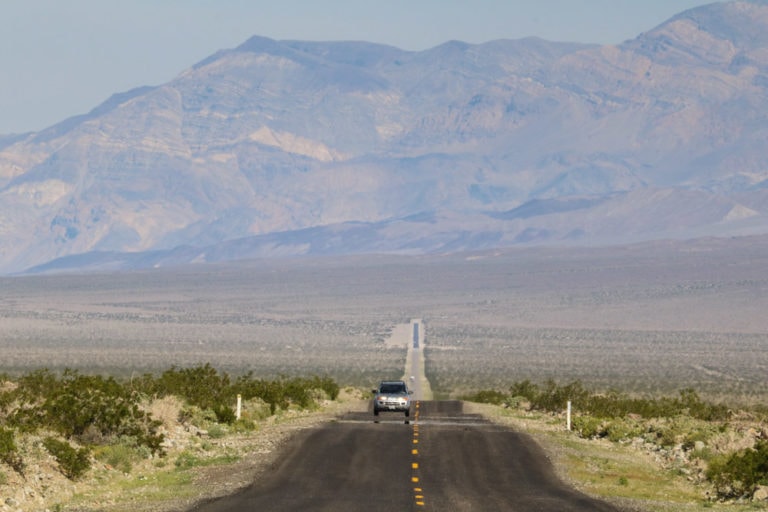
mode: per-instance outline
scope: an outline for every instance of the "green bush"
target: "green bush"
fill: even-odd
[[[514,383],[510,388],[510,395],[514,397],[521,397],[525,398],[529,402],[533,402],[537,396],[539,392],[538,386],[534,385],[530,380],[526,380],[519,382]]]
[[[224,404],[232,404],[236,393],[231,385],[229,376],[225,373],[220,373],[209,364],[190,368],[181,368],[174,366],[164,372],[159,379],[155,382],[153,391],[160,396],[174,395],[184,399],[191,405],[204,409],[214,409]]]
[[[315,390],[319,390],[325,393],[329,398],[334,399],[338,398],[339,386],[332,379],[319,377],[309,378],[282,378],[270,381],[264,380],[254,380],[250,372],[236,381],[233,387],[235,392],[231,395],[241,394],[243,400],[250,400],[256,398],[263,400],[269,407],[271,416],[275,414],[278,408],[287,409],[292,405],[307,408],[316,405],[316,395]]]
[[[481,390],[464,398],[467,400],[479,403],[485,403],[497,405],[500,405],[508,401],[508,396],[504,393],[494,390]]]
[[[175,467],[180,470],[189,469],[196,466],[200,465],[200,459],[190,451],[185,451],[180,453],[174,463]]]
[[[751,497],[758,485],[768,485],[768,441],[762,440],[757,443],[755,447],[739,451],[726,456],[717,457],[710,461],[706,474],[707,478],[713,483],[719,496],[726,498]]]
[[[91,468],[90,451],[85,447],[78,449],[73,448],[70,444],[52,437],[46,437],[42,443],[45,447],[58,462],[60,470],[65,476],[71,480],[76,480],[87,472]]]
[[[49,427],[67,438],[74,438],[99,444],[109,444],[112,439],[123,436],[133,437],[156,453],[162,453],[163,436],[157,433],[158,423],[140,408],[140,396],[111,378],[83,375],[73,370],[65,370],[61,378],[56,377],[45,369],[21,379],[17,391],[19,406],[12,416],[13,422],[20,428],[30,431]]]
[[[586,403],[590,394],[578,380],[564,386],[560,386],[551,380],[548,380],[543,387],[531,400],[531,405],[533,409],[555,412],[564,411],[569,400],[577,407],[581,404]]]
[[[232,425],[236,422],[235,409],[237,394],[254,403],[263,403],[272,416],[278,408],[287,409],[292,406],[304,408],[316,407],[318,400],[329,398],[335,401],[340,391],[338,384],[328,377],[296,378],[282,377],[272,381],[255,379],[250,372],[233,382],[227,374],[216,370],[209,364],[189,368],[172,367],[157,377],[147,374],[123,384],[114,378],[82,374],[74,370],[64,370],[60,376],[45,369],[32,372],[20,378],[14,390],[0,394],[0,412],[15,429],[24,432],[33,432],[43,429],[56,432],[65,438],[77,440],[82,445],[107,446],[116,444],[118,439],[130,438],[153,453],[163,454],[162,443],[164,439],[158,432],[160,424],[142,409],[141,405],[148,396],[161,397],[173,395],[185,401],[186,405],[180,414],[180,420],[196,422],[200,420]],[[11,463],[14,451],[8,440],[10,434],[5,434],[6,447],[4,452]]]
[[[16,445],[14,431],[0,427],[0,460],[8,465],[18,473],[22,473],[24,469],[24,463]]]
[[[278,408],[286,409],[292,405],[304,408],[315,407],[319,391],[332,400],[337,399],[340,389],[338,384],[328,377],[296,378],[282,378],[270,381],[253,378],[252,371],[240,377],[233,382],[226,373],[220,373],[208,364],[191,368],[181,368],[173,367],[162,374],[160,378],[153,382],[148,379],[143,379],[142,388],[158,396],[174,395],[183,399],[190,405],[214,412],[221,423],[232,424],[236,419],[233,410],[238,393],[246,400],[258,398],[269,404],[270,414],[275,414]]]
[[[327,396],[329,400],[337,400],[340,390],[339,385],[332,378],[328,377],[317,377],[317,376],[310,380],[309,385],[314,389],[318,389],[324,391]]]
[[[215,407],[213,411],[216,417],[216,422],[230,425],[234,423],[237,419],[236,414],[233,408],[229,406],[223,404]]]
[[[227,435],[227,428],[219,424],[212,424],[207,430],[209,438],[214,439],[221,439]]]
[[[705,444],[719,431],[718,427],[707,422],[692,426],[688,428],[683,436],[682,443],[684,450],[693,450],[695,447],[697,442],[701,442]]]
[[[575,416],[572,421],[572,427],[581,437],[589,439],[594,438],[601,438],[607,435],[606,421],[603,419],[590,416]]]
[[[124,473],[130,473],[133,467],[133,463],[140,458],[139,454],[135,448],[124,444],[117,444],[115,445],[103,446],[94,450],[94,458],[99,461],[110,466],[115,469]]]
[[[638,422],[628,418],[615,418],[609,422],[606,428],[608,439],[614,442],[619,442],[628,440],[639,436],[643,434],[645,430]]]
[[[575,409],[587,415],[604,418],[623,418],[632,414],[647,418],[664,418],[684,415],[706,421],[726,421],[731,413],[727,406],[722,404],[711,404],[703,401],[694,390],[689,388],[681,390],[678,397],[673,398],[665,397],[654,399],[632,397],[613,391],[606,393],[595,393],[585,389],[579,380],[565,385],[560,385],[549,379],[541,387],[527,380],[511,384],[509,395],[513,397],[523,397],[529,401],[532,409],[558,413],[565,409],[568,401],[571,401]]]

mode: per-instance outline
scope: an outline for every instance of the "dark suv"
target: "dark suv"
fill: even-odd
[[[405,381],[382,381],[378,388],[373,390],[374,395],[373,402],[373,412],[376,417],[381,411],[404,412],[406,419],[410,414],[411,399],[410,395],[412,392],[408,390]]]

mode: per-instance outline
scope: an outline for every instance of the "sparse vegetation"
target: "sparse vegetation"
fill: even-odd
[[[90,457],[90,451],[87,447],[74,448],[68,442],[57,439],[53,437],[46,437],[43,441],[43,445],[54,457],[58,463],[61,471],[66,477],[72,480],[76,480],[82,476],[91,468]]]
[[[24,466],[23,460],[16,444],[14,433],[12,430],[0,427],[0,461],[6,464],[16,471],[19,472],[23,472]]]
[[[746,448],[733,453],[721,455],[712,459],[706,472],[707,476],[714,484],[719,495],[728,498],[734,498],[751,497],[760,485],[768,485],[768,440],[759,440],[754,447]]]
[[[15,382],[7,381],[6,391],[0,392],[0,461],[23,475],[26,466],[16,441],[16,432],[30,436],[53,431],[58,435],[46,435],[41,443],[55,459],[62,474],[73,481],[79,479],[91,469],[92,458],[129,474],[135,462],[151,457],[162,457],[165,453],[161,421],[154,418],[147,410],[151,401],[174,397],[185,404],[177,419],[181,421],[206,426],[212,439],[226,435],[222,425],[234,425],[237,419],[234,410],[235,398],[239,393],[244,399],[267,404],[271,414],[294,407],[302,409],[315,407],[318,400],[336,400],[340,391],[337,383],[328,377],[263,379],[254,379],[251,373],[233,379],[226,373],[207,364],[189,368],[171,367],[158,377],[148,374],[122,382],[115,378],[84,374],[74,370],[66,370],[59,375],[47,369],[37,370],[21,377]],[[173,463],[180,469],[231,460],[231,456],[214,460],[199,457],[191,452],[182,452]]]
[[[576,413],[573,419],[573,430],[584,439],[606,439],[616,443],[635,443],[657,452],[665,451],[674,462],[676,469],[690,475],[694,481],[711,484],[714,490],[713,496],[720,499],[751,498],[759,486],[768,484],[768,442],[762,439],[762,432],[750,427],[751,434],[741,435],[750,446],[735,450],[732,444],[721,442],[729,436],[736,437],[744,422],[737,421],[736,414],[749,414],[755,426],[762,424],[757,410],[735,411],[723,404],[714,404],[701,399],[695,390],[688,388],[681,390],[676,397],[631,397],[624,393],[615,392],[599,393],[591,391],[577,381],[562,385],[550,380],[541,385],[523,379],[510,385],[507,392],[495,390],[483,390],[464,397],[472,401],[542,412],[552,415],[562,415],[569,401]],[[625,477],[619,485],[629,485]]]
[[[101,376],[84,375],[76,371],[65,370],[60,377],[47,370],[38,370],[22,377],[13,391],[8,392],[10,399],[4,413],[5,421],[23,431],[32,432],[49,428],[67,439],[74,439],[83,444],[108,444],[118,437],[130,437],[136,439],[139,445],[146,446],[155,454],[161,451],[162,435],[157,433],[158,424],[141,408],[141,396],[113,378],[105,378]]]

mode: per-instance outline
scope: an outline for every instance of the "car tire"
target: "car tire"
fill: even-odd
[[[373,412],[374,416],[378,416],[379,414],[379,410],[375,408],[374,408]]]

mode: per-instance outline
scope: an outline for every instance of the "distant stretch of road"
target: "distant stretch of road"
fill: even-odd
[[[560,512],[618,512],[613,506],[590,498],[563,484],[556,476],[544,453],[528,436],[490,423],[477,416],[463,413],[460,401],[418,402],[414,407],[411,424],[405,424],[401,414],[381,414],[379,423],[374,423],[371,412],[352,413],[331,424],[302,433],[290,443],[272,472],[238,494],[206,503],[194,508],[195,512],[244,512],[249,511],[300,512],[328,511],[337,512],[449,511]]]
[[[413,398],[417,400],[429,400],[433,398],[431,387],[429,382],[424,374],[424,365],[423,350],[425,346],[425,326],[421,319],[411,319],[411,330],[403,329],[403,332],[408,332],[411,338],[402,340],[403,344],[407,347],[407,353],[405,374],[404,379],[408,380],[408,385],[413,393]]]

